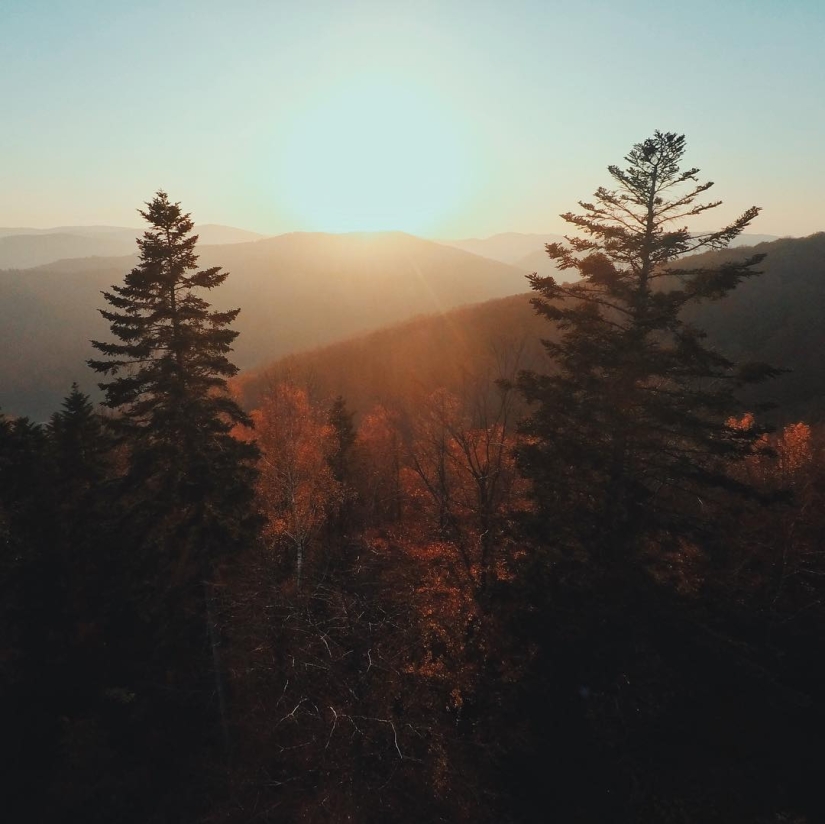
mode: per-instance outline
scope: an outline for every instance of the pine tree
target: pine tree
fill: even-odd
[[[127,465],[119,500],[120,519],[116,549],[122,561],[118,585],[125,605],[118,620],[136,640],[123,659],[137,694],[147,696],[149,714],[167,728],[160,740],[147,734],[148,758],[156,760],[160,775],[184,765],[187,752],[198,752],[192,735],[209,730],[199,713],[212,710],[212,695],[217,698],[224,740],[228,744],[216,601],[215,578],[219,560],[246,547],[258,530],[258,519],[252,508],[258,451],[254,443],[234,438],[232,429],[252,423],[229,394],[227,380],[238,371],[227,357],[238,333],[228,328],[241,310],[215,311],[199,292],[219,287],[229,275],[219,267],[197,270],[196,240],[190,215],[160,190],[140,213],[150,226],[138,242],[140,262],[125,278],[125,283],[103,293],[111,308],[100,312],[110,324],[114,342],[92,341],[105,358],[88,362],[92,369],[111,377],[100,385],[105,391],[105,404],[118,413],[110,422]],[[179,685],[175,693],[159,691],[154,685],[167,681]],[[164,740],[160,751],[153,741]]]
[[[66,595],[66,623],[100,624],[105,611],[106,598],[111,595],[113,575],[108,567],[113,557],[110,546],[115,488],[110,482],[114,466],[112,443],[102,419],[95,411],[89,397],[74,382],[68,395],[63,402],[61,410],[53,414],[48,425],[49,451],[53,469],[59,537],[54,543],[54,572],[61,578]],[[88,662],[84,661],[78,670],[88,670]]]
[[[55,461],[55,469],[62,500],[65,505],[67,497],[76,500],[94,489],[104,478],[107,473],[109,440],[106,435],[101,419],[95,412],[89,397],[80,391],[77,383],[73,383],[69,394],[63,402],[61,410],[52,415],[47,428]]]
[[[192,219],[161,190],[140,214],[151,226],[138,241],[141,262],[126,276],[124,285],[103,293],[112,310],[100,310],[117,342],[92,341],[106,359],[88,362],[94,370],[113,377],[99,386],[106,391],[105,404],[120,413],[111,423],[131,455],[128,477],[143,503],[152,511],[145,525],[158,524],[161,544],[173,530],[178,573],[208,567],[222,551],[237,542],[250,522],[248,516],[254,481],[253,462],[258,453],[253,444],[235,439],[230,431],[238,424],[249,426],[251,421],[228,393],[226,379],[238,372],[227,356],[238,333],[228,328],[241,310],[214,311],[198,291],[211,290],[223,283],[229,274],[216,267],[198,271]]]
[[[714,490],[737,487],[726,470],[727,463],[748,454],[758,430],[729,427],[727,420],[742,410],[735,393],[742,385],[769,377],[777,371],[756,363],[740,368],[705,343],[705,335],[685,320],[683,310],[694,302],[723,298],[744,279],[752,277],[763,254],[715,266],[686,257],[691,252],[724,248],[750,224],[760,210],[753,206],[723,230],[694,234],[684,222],[719,205],[719,201],[702,203],[696,200],[714,184],[697,182],[698,168],[680,169],[685,149],[685,136],[660,132],[634,147],[626,158],[627,168],[607,167],[616,188],[598,188],[593,203],[580,202],[583,213],[561,215],[579,234],[548,246],[547,253],[560,270],[576,270],[582,279],[572,284],[558,283],[553,277],[529,276],[535,310],[556,326],[558,334],[543,343],[554,365],[551,374],[521,373],[517,383],[525,398],[536,406],[522,428],[526,437],[518,457],[523,472],[533,480],[546,525],[563,541],[586,539],[601,557],[622,555],[643,535],[656,534],[660,540],[692,532],[701,524]]]
[[[53,475],[46,433],[43,427],[25,418],[8,418],[0,412],[0,535],[7,534],[15,537],[14,543],[23,543],[32,551],[44,551],[54,538],[54,502]],[[7,560],[15,553],[7,548]]]

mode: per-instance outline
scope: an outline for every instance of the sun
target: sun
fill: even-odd
[[[435,95],[425,90],[386,81],[363,78],[303,107],[288,129],[279,161],[276,184],[281,205],[299,225],[309,230],[334,232],[400,230],[421,234],[436,229],[443,219],[461,209],[468,199],[470,185],[468,143],[456,114]]]

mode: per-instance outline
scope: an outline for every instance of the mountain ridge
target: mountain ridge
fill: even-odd
[[[417,316],[448,316],[450,309],[526,293],[525,270],[404,233],[352,233],[344,235],[289,233],[258,241],[220,246],[199,246],[201,266],[221,265],[232,274],[214,297],[216,308],[242,308],[236,328],[240,331],[233,358],[243,370],[261,373],[281,358],[393,326]],[[100,292],[121,281],[137,259],[133,256],[74,260],[32,269],[0,272],[0,346],[10,355],[0,363],[0,404],[9,412],[43,418],[57,408],[73,379],[87,392],[96,380],[84,365],[92,353],[88,340],[105,338],[109,331],[97,312],[104,305]],[[724,352],[738,359],[765,360],[781,367],[796,363],[796,372],[782,377],[776,385],[800,413],[816,417],[820,395],[825,398],[825,371],[814,356],[825,342],[819,334],[818,307],[825,305],[825,232],[801,239],[782,239],[755,245],[754,252],[766,252],[765,274],[744,283],[725,301],[706,305],[692,315]],[[535,338],[548,334],[548,327],[535,327],[525,298],[524,310],[502,334],[529,329]],[[742,255],[739,248],[709,254],[718,260]],[[456,342],[444,331],[440,343],[441,355]],[[409,370],[416,365],[400,360],[396,368]]]
[[[95,257],[115,257],[127,254],[136,247],[136,238],[142,234],[142,230],[137,228],[96,226],[82,227],[67,226],[50,229],[22,229],[0,228],[0,269],[10,269],[33,268],[62,260]],[[218,224],[203,224],[195,227],[195,231],[200,234],[204,245],[229,245],[266,237],[257,233]]]
[[[538,341],[555,336],[553,327],[535,314],[529,301],[531,294],[523,293],[453,310],[445,315],[418,318],[274,361],[262,368],[245,372],[235,382],[245,406],[255,408],[270,383],[285,378],[309,382],[321,396],[344,395],[352,409],[363,411],[376,404],[413,407],[411,384],[418,395],[442,388],[458,392],[471,373],[486,374],[490,382],[495,379],[502,349],[520,353],[520,367],[545,371],[550,367]],[[766,254],[762,274],[745,281],[725,299],[692,306],[684,318],[706,332],[712,345],[737,362],[764,361],[789,371],[766,384],[743,392],[745,402],[777,401],[778,407],[770,416],[778,422],[825,420],[825,366],[819,354],[825,344],[825,334],[819,316],[825,301],[825,232],[805,237],[758,243],[753,251]],[[697,255],[693,262],[715,264],[742,256],[741,246]]]
[[[200,267],[223,266],[231,275],[211,299],[218,309],[242,308],[235,328],[240,332],[232,359],[243,368],[250,368],[286,353],[308,348],[409,318],[524,290],[524,273],[517,269],[404,233],[358,233],[354,235],[328,235],[321,233],[292,233],[252,242],[198,247]],[[0,362],[0,403],[8,412],[42,418],[56,409],[74,379],[88,392],[96,381],[84,364],[93,354],[88,339],[105,339],[109,331],[97,312],[104,305],[100,292],[120,282],[136,261],[135,255],[110,258],[77,259],[30,269],[0,272],[0,347],[16,356]]]

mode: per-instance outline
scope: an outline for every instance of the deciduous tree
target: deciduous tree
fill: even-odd
[[[295,553],[295,575],[297,587],[301,587],[305,563],[310,547],[327,521],[337,513],[342,501],[342,484],[336,478],[328,460],[335,437],[333,427],[326,422],[324,413],[311,405],[306,391],[282,382],[275,386],[259,411],[255,413],[256,427],[262,454],[258,492],[265,523],[264,534],[273,541],[286,543]]]

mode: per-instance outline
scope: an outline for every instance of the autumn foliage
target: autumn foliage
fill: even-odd
[[[329,460],[332,449],[333,428],[324,420],[322,412],[310,405],[306,391],[287,384],[278,384],[266,398],[263,407],[254,413],[255,435],[262,453],[259,468],[258,496],[260,509],[264,519],[263,537],[275,552],[292,552],[295,569],[296,586],[300,589],[304,565],[313,549],[321,531],[341,507],[344,494],[342,484],[335,479]]]

